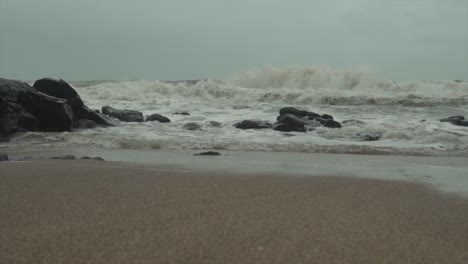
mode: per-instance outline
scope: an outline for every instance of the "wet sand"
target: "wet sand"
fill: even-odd
[[[442,193],[415,183],[327,176],[260,175],[207,172],[108,162],[84,161],[46,161],[0,163],[0,263],[318,263],[468,263],[468,200],[450,194]]]

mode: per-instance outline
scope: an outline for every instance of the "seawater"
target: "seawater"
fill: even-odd
[[[358,67],[346,69],[336,69],[326,66],[292,66],[283,68],[271,67],[261,67],[243,71],[226,80],[205,79],[196,81],[159,81],[155,80],[71,82],[87,105],[96,109],[109,105],[115,108],[140,110],[146,115],[158,113],[169,117],[172,122],[122,123],[119,127],[89,129],[66,133],[27,133],[16,137],[5,144],[11,147],[18,146],[69,146],[138,149],[165,149],[170,150],[183,149],[200,150],[204,149],[225,150],[308,152],[446,156],[468,156],[468,128],[439,122],[438,119],[454,115],[468,116],[468,82],[458,81],[395,81],[378,79],[371,71]],[[279,109],[286,106],[292,106],[321,114],[331,114],[337,121],[352,120],[363,121],[345,124],[341,129],[318,128],[306,133],[286,133],[270,130],[242,130],[232,127],[235,123],[248,118],[275,122]],[[196,122],[202,126],[203,131],[187,131],[182,128],[186,122]],[[365,135],[379,136],[379,141],[363,141]],[[221,122],[221,127],[211,127],[210,121]],[[173,115],[181,111],[189,112],[190,116]]]

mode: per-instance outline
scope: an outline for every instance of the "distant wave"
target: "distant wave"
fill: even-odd
[[[239,104],[260,102],[284,104],[306,105],[313,104],[344,105],[390,105],[413,106],[451,106],[468,105],[468,82],[452,81],[390,81],[377,79],[371,71],[359,67],[341,70],[325,66],[294,66],[282,68],[270,67],[255,68],[238,73],[228,80],[224,81],[211,79],[167,82],[161,81],[148,81],[144,80],[116,82],[91,82],[85,86],[83,82],[76,86],[84,99],[104,99],[149,102],[154,102],[161,99],[193,100]]]

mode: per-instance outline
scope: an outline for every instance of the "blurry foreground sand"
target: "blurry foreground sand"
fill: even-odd
[[[416,184],[360,179],[329,177],[305,177],[205,174],[198,172],[160,170],[156,168],[107,162],[81,161],[37,161],[33,162],[0,162],[0,263],[249,263],[468,263],[468,200],[440,193]]]

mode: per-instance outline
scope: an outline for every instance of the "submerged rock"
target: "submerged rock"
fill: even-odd
[[[454,125],[468,127],[468,121],[466,121],[464,116],[450,116],[452,117],[445,118],[438,120],[441,122],[448,122]]]
[[[145,121],[147,122],[152,121],[160,121],[158,122],[165,123],[170,122],[172,121],[168,118],[162,115],[155,113],[157,114],[153,114],[147,117]]]
[[[326,119],[323,124],[324,127],[331,128],[342,128],[342,125],[338,122],[331,119]]]
[[[98,156],[94,157],[86,156],[84,156],[80,159],[85,160],[92,160],[101,161],[105,161],[105,159],[102,159],[104,158]]]
[[[191,115],[187,112],[175,112],[174,115],[180,115],[189,116]]]
[[[76,157],[73,155],[62,155],[60,156],[50,157],[49,159],[65,160],[76,160]]]
[[[196,155],[200,155],[213,156],[217,156],[222,155],[218,152],[212,151],[207,151],[209,152],[204,152],[193,154]]]
[[[240,129],[265,129],[272,128],[272,126],[269,122],[265,121],[255,120],[244,120],[240,122],[235,124],[234,123],[234,127]]]
[[[0,162],[3,161],[8,161],[9,158],[7,154],[0,154]]]
[[[122,110],[116,109],[109,106],[105,106],[103,107],[102,108],[102,113],[109,116],[113,117],[121,121],[126,122],[143,122],[143,113],[135,110],[130,110],[126,109]]]
[[[183,127],[183,129],[194,131],[195,130],[201,130],[201,126],[199,124],[192,122],[188,122],[190,123],[186,123]]]
[[[460,115],[456,116],[451,116],[447,118],[439,119],[440,122],[451,122],[455,120],[465,120],[465,117]]]
[[[214,127],[221,127],[222,126],[220,122],[214,121],[209,121],[209,124]]]

